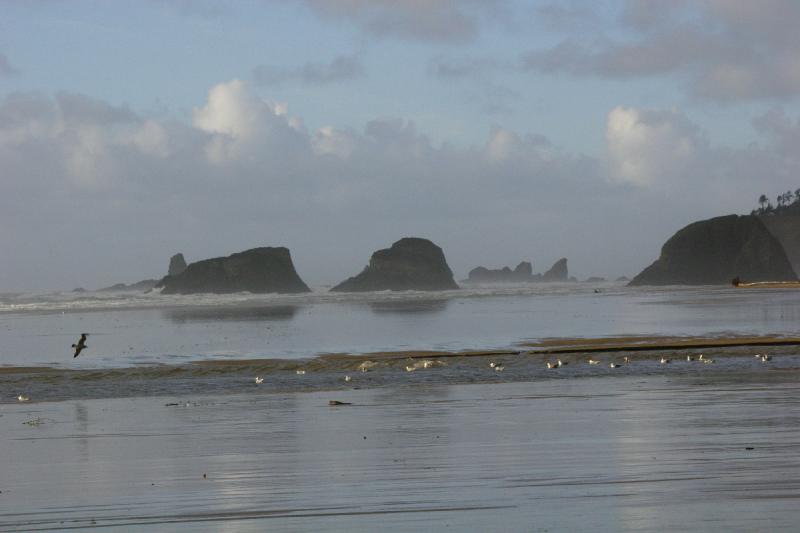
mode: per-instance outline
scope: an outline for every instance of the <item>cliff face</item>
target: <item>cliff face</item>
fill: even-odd
[[[458,288],[441,249],[429,240],[418,238],[404,238],[392,244],[391,248],[379,250],[373,253],[368,266],[359,274],[344,281],[330,290],[339,292],[352,292],[390,290],[396,291],[407,290],[446,290]]]
[[[311,291],[295,271],[288,249],[283,247],[261,247],[234,254],[230,256],[203,260],[188,265],[184,271],[177,275],[165,277],[161,282],[163,286],[162,294],[186,294],[207,292],[212,293],[226,293],[246,291],[254,293],[298,293]]]
[[[744,281],[783,281],[797,279],[781,244],[767,229],[758,217],[730,215],[692,223],[680,230],[663,245],[659,259],[645,269],[631,281],[629,285],[657,285],[680,284],[689,285],[712,284],[728,284],[737,275]]]
[[[800,215],[781,215],[764,215],[758,217],[773,236],[780,242],[795,273],[800,275]]]

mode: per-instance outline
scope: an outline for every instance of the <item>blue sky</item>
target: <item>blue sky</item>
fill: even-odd
[[[0,1],[0,184],[4,189],[0,249],[9,260],[0,273],[0,290],[19,290],[101,285],[161,275],[170,254],[182,250],[190,261],[259,245],[289,245],[299,270],[312,284],[335,283],[361,269],[372,252],[405,235],[428,236],[442,246],[459,278],[476,265],[495,267],[531,259],[539,272],[564,255],[578,277],[634,275],[656,257],[663,241],[688,221],[754,208],[757,196],[797,189],[800,76],[800,4],[787,0],[644,1],[382,0],[268,0],[233,3],[171,0],[127,1]],[[70,253],[86,239],[99,243],[88,266]]]

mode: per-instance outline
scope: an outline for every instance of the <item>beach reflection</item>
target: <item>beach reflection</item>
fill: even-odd
[[[232,321],[278,321],[291,320],[297,313],[299,306],[289,305],[281,305],[279,306],[262,306],[258,307],[248,306],[220,306],[173,308],[162,311],[165,317],[174,323]]]

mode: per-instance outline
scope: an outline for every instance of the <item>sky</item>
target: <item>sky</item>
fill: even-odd
[[[372,253],[405,236],[428,237],[442,248],[458,280],[476,265],[497,268],[529,260],[540,273],[562,256],[578,278],[633,276],[657,258],[663,241],[691,221],[753,210],[761,193],[773,197],[800,186],[800,2],[789,0],[563,0],[244,0],[236,3],[199,0],[0,0],[0,292],[89,288],[164,276],[171,254],[182,251],[189,262],[261,246],[288,246],[300,275],[310,285],[334,284],[361,271]]]

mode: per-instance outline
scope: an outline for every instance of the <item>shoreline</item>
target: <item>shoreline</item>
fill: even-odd
[[[218,395],[364,390],[406,385],[446,386],[475,383],[491,384],[544,382],[569,380],[577,382],[594,377],[612,378],[629,376],[704,377],[766,374],[795,376],[800,370],[800,351],[794,338],[769,336],[765,337],[683,338],[677,344],[674,337],[625,337],[594,339],[595,345],[575,346],[576,339],[549,339],[541,343],[544,349],[452,352],[426,351],[384,352],[360,355],[330,354],[306,360],[266,359],[231,359],[191,362],[178,365],[145,365],[117,368],[0,367],[0,405],[16,403],[19,394],[31,398],[31,403],[67,401],[75,399],[132,398],[209,393]],[[773,357],[768,363],[751,357],[765,347]],[[562,368],[549,369],[544,362],[563,360]],[[716,364],[703,364],[697,360],[701,352]],[[503,371],[498,373],[489,362],[499,363]],[[661,357],[671,360],[671,364],[660,364]],[[264,380],[260,386],[254,382],[257,375]],[[590,366],[588,359],[598,362]]]

